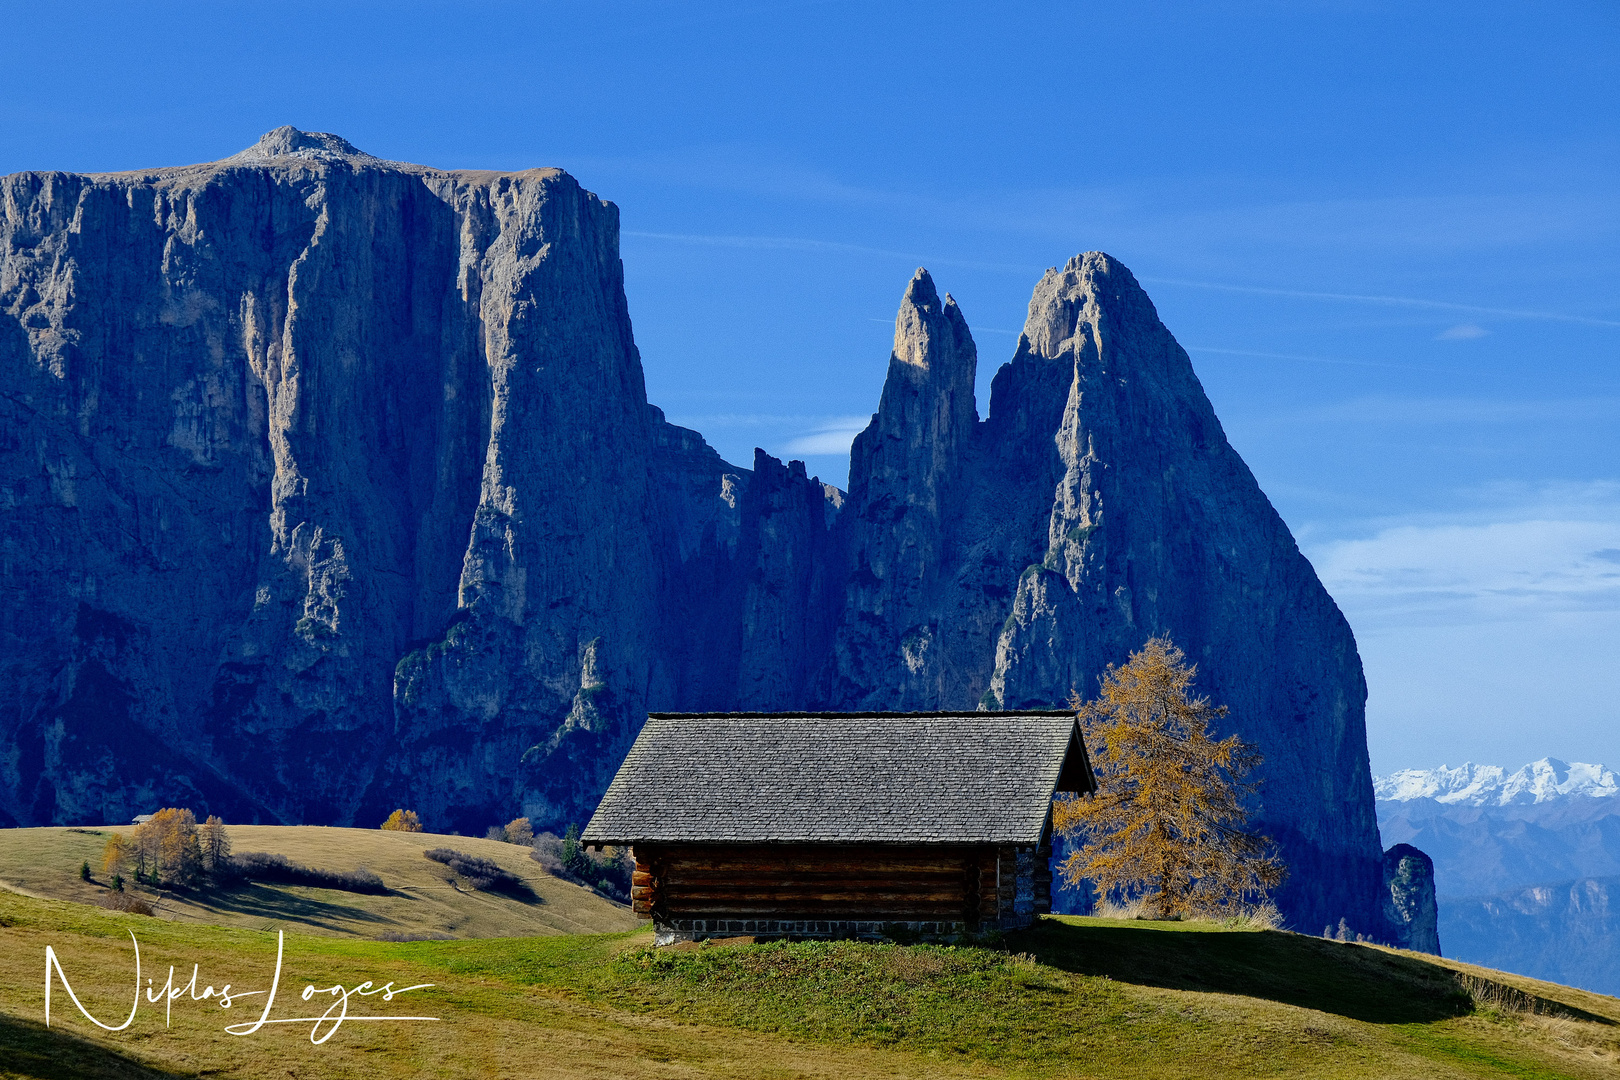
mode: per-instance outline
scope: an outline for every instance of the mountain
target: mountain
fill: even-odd
[[[1040,279],[1013,358],[997,371],[986,417],[973,397],[978,353],[963,312],[920,270],[904,292],[879,410],[853,447],[847,494],[757,450],[750,469],[732,465],[648,403],[623,288],[617,210],[559,170],[447,171],[376,159],[334,135],[280,128],[220,163],[112,174],[21,173],[0,180],[0,812],[15,824],[115,821],[168,802],[246,822],[370,823],[410,805],[436,830],[476,831],[520,812],[554,828],[587,816],[648,710],[1017,708],[1061,702],[1153,635],[1168,632],[1200,667],[1199,685],[1267,757],[1257,824],[1277,840],[1293,872],[1279,902],[1299,926],[1339,924],[1383,938],[1386,885],[1363,727],[1365,684],[1350,628],[1222,430],[1189,362],[1129,270],[1106,254],[1087,252]]]
[[[1501,767],[1465,765],[1457,769],[1410,770],[1375,779],[1380,827],[1385,842],[1415,844],[1434,859],[1437,889],[1442,898],[1491,895],[1518,888],[1586,877],[1620,874],[1620,805],[1614,772],[1600,765],[1570,764],[1548,757],[1509,774]]]
[[[1511,773],[1500,767],[1467,765],[1453,769],[1409,770],[1374,779],[1383,841],[1418,846],[1433,859],[1435,887],[1439,897],[1439,933],[1451,957],[1608,993],[1620,992],[1620,926],[1614,915],[1620,871],[1620,799],[1614,772],[1604,766],[1543,759]]]
[[[1442,926],[1449,951],[1454,957],[1544,979],[1551,979],[1594,992],[1620,996],[1620,876],[1608,876],[1507,890],[1492,896],[1449,899],[1442,904]]]
[[[1407,802],[1428,798],[1445,805],[1487,806],[1529,805],[1571,797],[1620,797],[1620,783],[1613,771],[1601,765],[1565,762],[1552,758],[1544,758],[1509,774],[1501,766],[1483,766],[1467,763],[1453,770],[1443,766],[1433,770],[1403,770],[1374,780],[1376,798],[1385,802]]]

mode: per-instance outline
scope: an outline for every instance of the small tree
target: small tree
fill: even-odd
[[[216,815],[209,815],[200,831],[203,862],[210,873],[218,874],[227,866],[231,852],[231,843],[223,821]]]
[[[154,815],[135,827],[130,836],[131,858],[133,865],[135,880],[139,883],[145,883],[150,878],[155,885],[161,840],[160,830],[152,828],[151,823],[157,816]]]
[[[202,854],[194,813],[189,809],[169,807],[160,810],[135,830],[141,847],[155,851],[155,857],[151,859],[147,879],[150,884],[188,885],[195,879],[202,869]]]
[[[590,869],[588,857],[579,841],[580,831],[578,823],[571,823],[566,830],[561,849],[561,860],[564,868],[578,876],[582,876]]]
[[[128,869],[133,859],[133,845],[120,834],[114,833],[109,836],[104,848],[102,864],[104,872],[121,881],[124,869]]]
[[[1085,842],[1062,863],[1063,877],[1073,885],[1089,879],[1105,897],[1140,898],[1158,918],[1219,913],[1251,901],[1259,901],[1286,876],[1284,867],[1271,853],[1271,840],[1241,830],[1249,815],[1242,801],[1260,786],[1244,779],[1263,759],[1254,746],[1233,735],[1217,741],[1209,732],[1210,723],[1227,715],[1227,710],[1189,692],[1196,670],[1166,635],[1152,639],[1121,668],[1110,665],[1102,680],[1100,699],[1083,703],[1076,692],[1071,699],[1087,739],[1099,787],[1095,795],[1062,799],[1054,805],[1054,829]]]
[[[423,827],[419,818],[414,811],[402,809],[396,809],[380,827],[384,830],[411,832],[423,832]]]
[[[504,832],[507,842],[527,846],[531,844],[534,838],[534,833],[530,820],[526,817],[518,817],[505,825]]]

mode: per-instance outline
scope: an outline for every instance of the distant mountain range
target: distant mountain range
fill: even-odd
[[[1428,798],[1444,805],[1501,806],[1536,804],[1568,797],[1620,797],[1620,781],[1612,770],[1602,765],[1564,762],[1553,758],[1544,758],[1509,774],[1501,767],[1467,763],[1455,769],[1444,766],[1431,770],[1405,770],[1375,779],[1375,795],[1380,802],[1407,802]]]
[[[1460,767],[1402,771],[1374,780],[1383,843],[1408,843],[1428,853],[1434,861],[1441,945],[1447,956],[1620,995],[1620,779],[1606,766],[1545,758],[1510,773],[1501,767],[1466,764]]]

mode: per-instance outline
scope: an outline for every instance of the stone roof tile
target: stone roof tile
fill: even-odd
[[[1094,783],[1072,712],[1027,711],[1012,713],[906,713],[652,714],[581,837],[591,843],[681,842],[704,843],[1036,843],[1042,836],[1050,803],[1062,777],[1067,788],[1089,791]]]

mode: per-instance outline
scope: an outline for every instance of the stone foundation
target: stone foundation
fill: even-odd
[[[720,937],[754,935],[768,937],[811,939],[850,939],[879,940],[898,935],[923,939],[942,940],[954,938],[970,932],[963,921],[903,921],[758,919],[730,918],[684,919],[655,920],[655,945]]]

